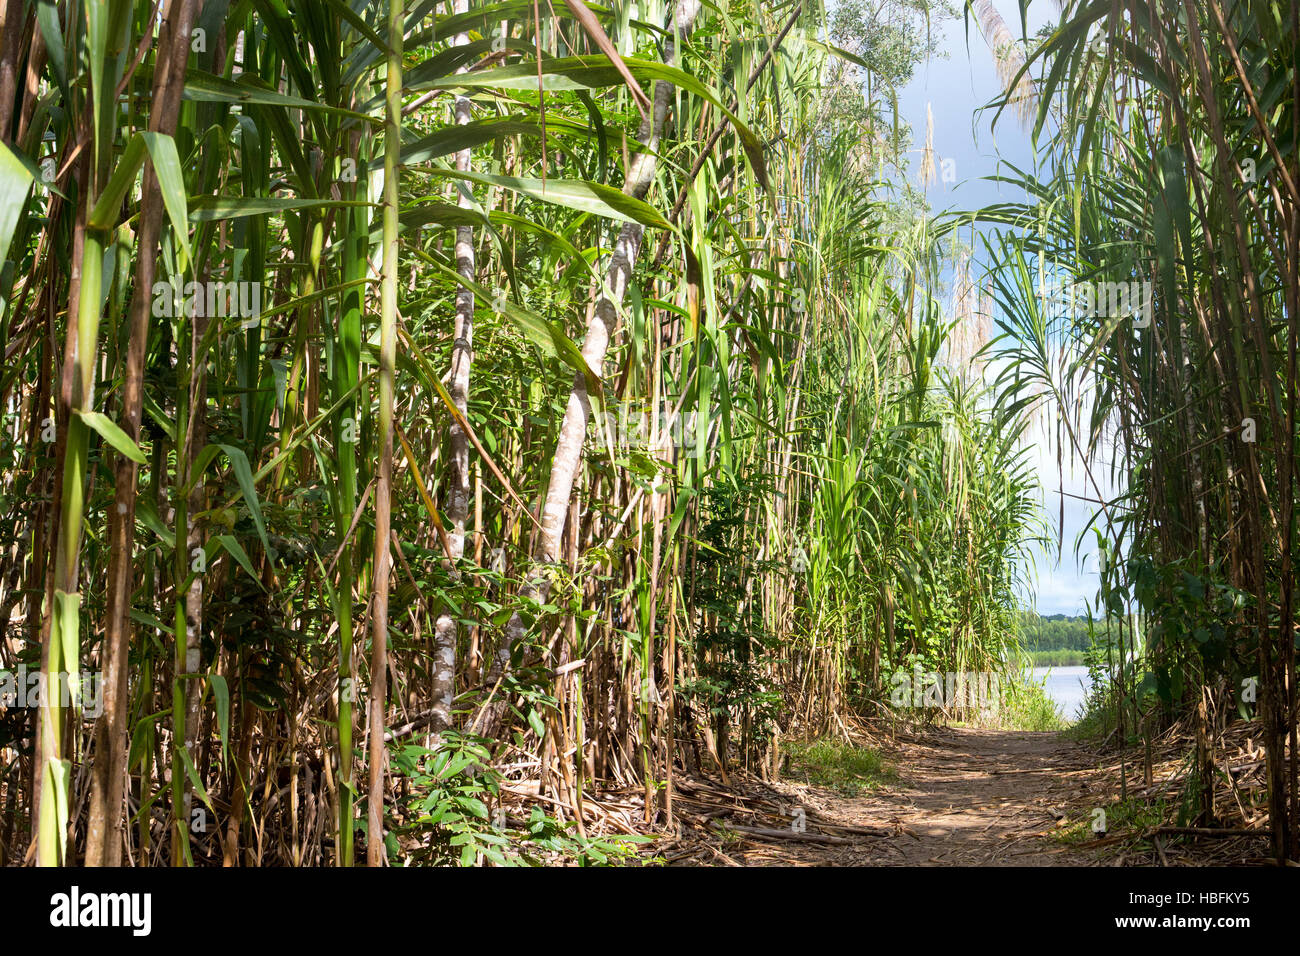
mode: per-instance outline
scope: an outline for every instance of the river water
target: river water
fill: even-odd
[[[1032,669],[1032,677],[1035,682],[1043,682],[1048,697],[1055,702],[1067,720],[1076,720],[1088,686],[1088,668],[1084,666],[1057,666],[1055,667],[1036,667]]]

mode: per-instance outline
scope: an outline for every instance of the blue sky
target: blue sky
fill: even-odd
[[[899,96],[900,115],[912,126],[914,147],[910,174],[914,184],[926,133],[927,104],[933,114],[936,180],[925,192],[934,212],[973,209],[993,203],[1021,198],[1018,190],[984,179],[997,173],[1000,161],[1028,170],[1035,168],[1034,151],[1027,131],[1008,110],[992,127],[993,110],[978,111],[1001,93],[992,54],[973,20],[970,24],[969,50],[964,22],[960,19],[936,24],[940,50],[947,56],[924,63]],[[1091,515],[1093,506],[1066,496],[1064,512],[1063,547],[1059,557],[1055,545],[1036,554],[1035,600],[1039,613],[1082,613],[1084,598],[1093,599],[1097,585],[1095,552],[1090,542],[1074,554],[1074,541]],[[1063,478],[1059,475],[1055,454],[1041,433],[1033,451],[1045,496],[1044,505],[1055,534],[1060,531],[1061,492],[1091,496],[1082,467],[1066,458]],[[1058,17],[1057,7],[1042,0],[1037,0],[1029,6],[1029,34]],[[1015,35],[1021,32],[1018,0],[996,0],[995,4]],[[942,182],[942,159],[952,159],[957,183]]]

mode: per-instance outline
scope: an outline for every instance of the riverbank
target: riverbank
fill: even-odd
[[[1082,709],[1090,684],[1090,676],[1086,666],[1051,666],[1035,666],[1030,672],[1030,680],[1034,683],[1042,686],[1045,695],[1057,708],[1065,724],[1072,724],[1080,718]]]

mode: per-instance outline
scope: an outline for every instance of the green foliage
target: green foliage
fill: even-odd
[[[390,865],[535,866],[567,862],[581,866],[621,864],[635,858],[637,844],[647,841],[644,837],[583,838],[571,822],[563,824],[534,805],[525,820],[512,820],[500,806],[502,776],[490,766],[489,740],[447,731],[441,744],[433,749],[411,743],[391,747],[392,772],[400,781],[404,798],[393,810],[387,841]]]
[[[727,728],[733,719],[742,729],[741,749],[751,749],[774,728],[782,703],[782,695],[770,676],[770,664],[779,660],[780,644],[755,609],[749,593],[755,575],[769,569],[773,563],[755,558],[747,527],[762,510],[764,491],[771,492],[762,477],[750,477],[734,485],[720,484],[706,490],[695,582],[695,606],[702,617],[693,641],[697,662],[697,678],[682,685],[681,692],[716,723],[721,741],[729,740]]]
[[[1115,697],[1109,682],[1090,684],[1080,709],[1080,717],[1066,730],[1070,737],[1079,742],[1094,745],[1099,745],[1108,739],[1116,728],[1118,712]]]
[[[489,768],[490,754],[484,742],[454,733],[449,735],[443,746],[433,750],[412,743],[391,748],[392,771],[406,782],[405,815],[407,820],[389,828],[394,839],[390,847],[390,862],[400,857],[399,846],[405,842],[402,837],[419,837],[418,842],[410,852],[413,862],[474,865],[480,856],[499,865],[507,864],[508,838],[491,826],[488,802],[499,797],[499,776]]]
[[[1122,800],[1118,800],[1101,808],[1105,813],[1105,830],[1101,832],[1094,831],[1095,812],[1091,808],[1076,817],[1068,819],[1052,833],[1053,838],[1068,845],[1082,846],[1101,837],[1132,832],[1140,832],[1148,828],[1163,824],[1167,820],[1168,804],[1163,798],[1150,801],[1135,796]]]
[[[641,111],[588,25],[526,4],[390,4],[386,40],[383,5],[300,1],[205,4],[193,46],[143,0],[119,0],[61,20],[50,2],[19,22],[16,49],[49,53],[7,104],[0,168],[0,399],[12,415],[0,437],[0,611],[22,634],[0,647],[5,667],[38,655],[42,615],[52,612],[67,667],[103,668],[112,633],[130,677],[116,716],[138,743],[130,767],[98,773],[112,754],[76,714],[55,715],[49,771],[87,754],[66,806],[103,805],[84,791],[127,776],[144,805],[168,803],[173,826],[161,844],[143,812],[126,843],[142,864],[258,848],[259,862],[353,862],[359,703],[369,690],[384,715],[422,711],[441,672],[451,686],[453,726],[430,751],[402,742],[391,748],[402,799],[386,811],[393,863],[530,862],[553,855],[595,864],[623,858],[623,842],[582,841],[543,812],[497,827],[501,779],[488,767],[505,752],[559,752],[585,784],[585,761],[655,789],[665,741],[715,728],[722,753],[761,758],[775,727],[879,704],[883,675],[907,660],[942,669],[1006,669],[1026,553],[1040,526],[1022,405],[999,406],[956,346],[969,331],[940,304],[954,245],[937,233],[917,192],[880,184],[911,144],[895,101],[954,10],[945,0],[705,5],[695,31],[676,40],[675,66],[661,64],[669,4],[591,7],[640,84],[671,86],[670,120],[650,148],[659,163],[644,199],[623,194]],[[561,432],[568,411],[663,404],[697,425],[682,442]],[[285,805],[248,796],[288,765],[299,784],[338,807],[337,840],[282,838]],[[155,281],[256,283],[261,315],[154,313]],[[644,223],[595,368],[582,353],[595,291],[609,286],[610,252],[628,220]],[[229,817],[199,838],[182,817],[189,785],[231,795]],[[570,514],[543,513],[561,446],[582,449]],[[504,714],[493,744],[456,731],[489,696]],[[559,517],[566,553],[539,555],[535,523]],[[6,716],[3,730],[25,757],[36,737],[35,720]],[[95,828],[51,817],[42,860],[71,828],[74,844]],[[33,818],[28,795],[5,785],[6,826]],[[455,353],[471,362],[468,387],[446,375]],[[369,721],[374,761],[386,720]],[[658,707],[676,691],[675,727]],[[56,180],[28,182],[48,162]]]
[[[1167,708],[1183,701],[1191,680],[1209,683],[1226,676],[1231,687],[1240,688],[1243,681],[1259,670],[1252,649],[1247,614],[1253,603],[1251,596],[1218,577],[1212,568],[1205,576],[1189,573],[1189,561],[1179,560],[1157,566],[1147,557],[1131,559],[1128,568],[1133,594],[1149,625],[1146,671],[1136,685],[1135,696],[1139,699],[1154,693]],[[1126,596],[1124,583],[1115,586],[1121,600]]]

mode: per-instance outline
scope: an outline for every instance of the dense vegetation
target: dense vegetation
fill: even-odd
[[[939,307],[944,249],[917,214],[876,200],[873,179],[897,161],[907,133],[885,124],[891,90],[926,50],[924,6],[841,7],[830,21],[815,4],[568,7],[567,16],[538,19],[531,3],[370,5],[172,0],[155,30],[148,3],[11,3],[5,15],[17,83],[3,99],[5,431],[5,667],[104,674],[102,713],[56,696],[6,714],[4,857],[21,859],[30,819],[39,861],[351,863],[358,828],[370,861],[490,858],[541,833],[581,836],[584,791],[636,782],[647,822],[671,820],[674,772],[774,764],[782,732],[813,732],[881,695],[894,668],[973,670],[997,666],[1009,641],[1032,505],[1016,415],[990,411],[978,379],[951,371],[952,319]],[[497,787],[524,777],[546,798],[546,818],[522,832],[495,817]],[[226,293],[252,283],[261,309],[237,309]],[[861,42],[872,31],[892,36],[888,57]]]
[[[991,344],[970,250],[901,183],[909,141],[893,97],[931,46],[929,21],[950,11],[922,0],[864,3],[565,2],[437,0],[2,0],[0,11],[0,396],[7,414],[0,440],[0,669],[87,692],[6,700],[0,723],[0,862],[269,865],[533,862],[564,855],[605,863],[627,848],[587,834],[583,801],[618,788],[648,827],[672,826],[675,775],[778,770],[784,737],[816,738],[853,715],[899,714],[889,689],[912,672],[1004,673],[1013,666],[1029,546],[1045,532],[1024,433],[1039,402],[1054,408],[1075,452],[1098,454],[1112,434],[1131,462],[1103,524],[1111,548],[1101,608],[1115,627],[1115,706],[1146,734],[1198,701],[1206,754],[1241,677],[1260,676],[1278,855],[1289,845],[1286,721],[1294,744],[1292,505],[1295,420],[1295,20],[1261,3],[1185,8],[1203,27],[1191,52],[1169,40],[1178,11],[1068,2],[1058,32],[1020,45],[986,1],[972,8],[1021,102],[1030,71],[1058,182],[1025,185],[1042,202],[981,213],[1010,228],[989,244],[1002,338]],[[1157,334],[1132,335],[1107,320],[1048,321],[1028,280],[1048,268],[1077,276],[1155,275]],[[1126,667],[1130,609],[1157,623],[1142,665]],[[527,819],[503,812],[506,791],[534,801]],[[1255,409],[1250,443],[1221,431]],[[1254,156],[1254,191],[1226,175]],[[1197,237],[1235,235],[1230,256]],[[1224,271],[1251,294],[1227,294]]]

